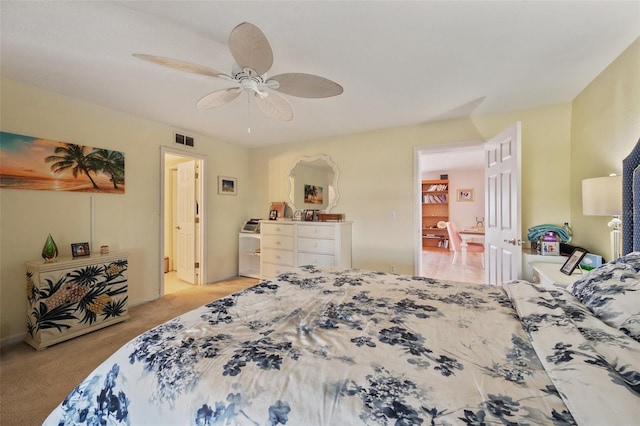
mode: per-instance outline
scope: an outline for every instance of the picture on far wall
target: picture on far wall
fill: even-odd
[[[0,132],[0,187],[14,189],[64,191],[104,193],[125,194],[125,156],[124,152],[22,135]]]
[[[304,203],[309,204],[323,204],[323,188],[319,186],[304,184]]]
[[[218,176],[218,193],[225,195],[237,195],[237,178],[221,176]]]
[[[474,201],[474,189],[458,189],[457,194],[457,201]]]

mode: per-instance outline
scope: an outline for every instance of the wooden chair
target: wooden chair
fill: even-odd
[[[449,236],[450,245],[453,249],[454,253],[452,264],[455,264],[459,253],[463,252],[462,251],[462,239],[458,232],[457,228],[453,222],[446,222],[447,229]],[[466,249],[467,253],[472,252],[482,253],[481,259],[482,267],[484,268],[484,243],[467,242],[467,247]]]

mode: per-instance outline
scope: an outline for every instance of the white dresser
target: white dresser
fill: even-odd
[[[261,221],[261,236],[260,275],[261,279],[269,279],[300,266],[307,265],[336,266],[351,267],[352,233],[351,222],[316,222],[282,221]]]

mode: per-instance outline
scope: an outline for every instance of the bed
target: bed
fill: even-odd
[[[634,252],[584,276],[571,291],[548,289],[525,282],[511,282],[502,288],[351,269],[303,267],[201,307],[147,331],[122,347],[79,384],[47,418],[46,425],[245,425],[287,425],[550,424],[628,425],[636,422],[640,413],[640,308],[639,253]],[[627,316],[619,306],[635,312]]]
[[[548,288],[521,280],[498,287],[352,269],[302,267],[186,313],[144,333],[124,345],[80,383],[45,420],[44,425],[451,425],[637,425],[640,418],[640,250],[629,243],[639,231],[631,224],[624,229],[625,255],[585,274],[566,289]],[[624,160],[625,199],[633,190],[632,180],[640,156],[638,149],[633,160]],[[625,203],[625,214],[640,205],[640,187],[631,207]]]

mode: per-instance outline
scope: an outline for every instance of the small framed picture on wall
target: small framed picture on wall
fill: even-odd
[[[468,201],[474,201],[474,189],[458,189],[457,192],[457,201],[463,202]]]
[[[222,195],[237,195],[237,178],[222,176],[218,176],[218,193]]]

